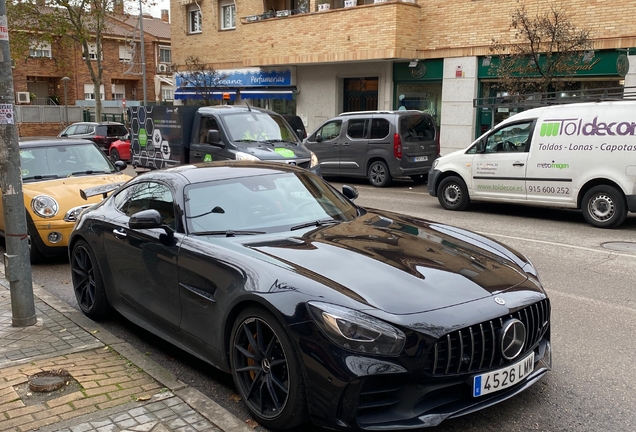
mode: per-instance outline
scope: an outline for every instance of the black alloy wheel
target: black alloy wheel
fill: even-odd
[[[110,310],[110,307],[107,299],[101,274],[93,254],[88,245],[84,240],[79,240],[73,247],[71,258],[71,263],[72,281],[75,294],[78,304],[83,313],[90,318],[95,319],[101,318],[107,315]]]
[[[369,166],[368,173],[368,178],[370,182],[373,186],[380,187],[384,187],[388,186],[392,182],[392,178],[390,173],[388,167],[385,162],[381,161],[375,161]]]
[[[111,161],[114,162],[121,160],[120,154],[116,148],[112,148],[114,149],[111,149],[110,154]]]
[[[242,312],[235,322],[231,335],[230,358],[234,382],[251,415],[263,426],[274,429],[288,429],[303,423],[307,420],[305,393],[300,366],[290,340],[283,328],[270,313],[259,308],[251,308]]]

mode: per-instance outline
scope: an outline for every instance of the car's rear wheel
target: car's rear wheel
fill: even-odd
[[[618,226],[626,220],[627,210],[625,200],[621,192],[614,187],[607,185],[600,185],[592,188],[584,195],[582,203],[582,213],[587,222],[596,227],[603,228],[613,228]]]
[[[86,241],[82,240],[78,240],[73,247],[71,255],[71,267],[73,287],[78,304],[82,312],[91,319],[98,319],[107,315],[110,311],[110,306],[106,294],[102,277],[94,255],[90,247]]]
[[[307,421],[307,412],[305,390],[300,364],[292,344],[283,327],[271,313],[259,308],[250,308],[243,311],[236,320],[233,327],[230,342],[230,361],[235,384],[251,415],[264,427],[274,429],[289,429]]]
[[[387,166],[385,162],[381,161],[375,161],[369,166],[368,173],[368,178],[370,182],[373,186],[379,187],[383,187],[387,186],[391,183],[392,179],[391,175]]]
[[[462,179],[456,176],[451,176],[442,180],[439,185],[437,191],[438,200],[445,209],[452,210],[464,210],[470,203],[470,199],[466,185]]]
[[[122,159],[121,158],[119,151],[115,148],[114,148],[110,150],[110,157],[113,163]]]

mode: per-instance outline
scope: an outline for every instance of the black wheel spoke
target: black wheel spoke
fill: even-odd
[[[278,399],[278,397],[274,388],[272,376],[271,374],[268,374],[266,380],[266,388],[272,402],[273,402],[274,406],[277,411],[281,409],[281,404]]]
[[[273,369],[277,366],[284,364],[286,364],[286,360],[284,359],[279,359],[275,360],[272,360],[270,364],[271,368]]]
[[[270,374],[271,380],[274,385],[275,385],[282,391],[286,394],[288,394],[288,387],[284,385],[284,383],[280,381],[280,380],[277,376]]]
[[[240,345],[239,344],[235,344],[234,347],[242,354],[249,359],[253,359],[253,360],[257,358],[254,354],[246,349]]]
[[[250,387],[248,391],[246,399],[250,399],[261,381],[262,373],[263,375],[262,369],[256,376],[252,382]]]
[[[260,320],[256,320],[256,333],[258,348],[260,353],[263,354],[263,357],[267,358],[267,355],[265,353],[265,348],[264,344],[265,339],[264,332],[262,324]]]
[[[235,371],[238,372],[248,372],[250,371],[259,372],[263,369],[259,366],[253,365],[255,366],[248,366],[240,368],[236,368]]]
[[[245,333],[248,340],[248,344],[252,347],[256,356],[255,358],[259,359],[259,360],[263,358],[263,353],[260,351],[257,343],[253,336],[251,331],[248,326],[244,324],[243,327]]]

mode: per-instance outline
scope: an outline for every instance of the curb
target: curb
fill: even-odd
[[[143,354],[130,344],[114,335],[97,323],[51,294],[40,286],[33,284],[33,295],[67,318],[85,331],[91,334],[100,342],[108,346],[140,368],[151,377],[172,392],[208,420],[224,431],[229,432],[252,432],[255,430],[248,426],[240,419],[196,389],[178,380],[175,375],[155,362],[147,356]],[[0,267],[0,276],[4,277],[4,269]]]

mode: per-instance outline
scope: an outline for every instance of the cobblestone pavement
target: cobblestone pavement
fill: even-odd
[[[165,431],[193,432],[208,431],[249,432],[251,428],[196,390],[187,386],[127,343],[115,337],[95,323],[38,287],[34,286],[37,325],[13,328],[9,285],[0,271],[0,431],[22,432],[33,431],[45,432],[60,431],[68,432]],[[30,380],[34,374],[44,372],[66,376],[63,387],[49,392],[38,392],[31,389]]]

